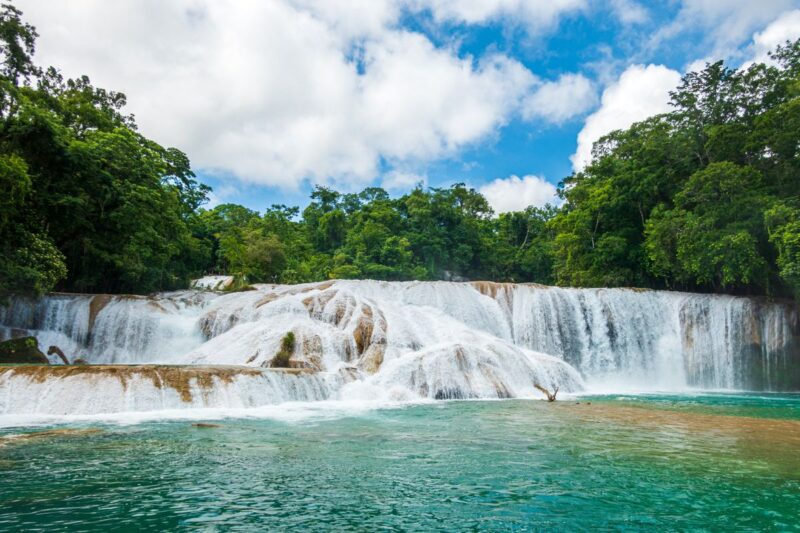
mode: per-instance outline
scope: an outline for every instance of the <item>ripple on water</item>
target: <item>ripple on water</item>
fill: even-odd
[[[365,412],[354,416],[306,421],[227,419],[213,422],[220,427],[198,427],[191,421],[149,422],[133,426],[80,426],[32,432],[6,430],[0,440],[0,529],[95,529],[211,527],[254,529],[298,528],[320,530],[394,528],[401,529],[665,529],[794,529],[800,498],[800,420],[736,415],[747,401],[708,400],[705,407],[695,399],[638,398],[633,401],[595,398],[568,402],[450,402]],[[761,399],[766,413],[775,408],[777,398]]]

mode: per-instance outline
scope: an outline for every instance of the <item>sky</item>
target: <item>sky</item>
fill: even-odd
[[[175,146],[188,154],[198,178],[213,187],[209,206],[232,201],[260,211],[274,204],[305,205],[315,184],[355,193],[368,186],[381,186],[397,196],[420,184],[437,187],[462,182],[483,192],[497,213],[552,203],[558,182],[587,164],[593,142],[611,131],[669,109],[669,94],[685,73],[722,58],[734,67],[767,59],[767,51],[786,40],[800,38],[800,0],[667,0],[659,2],[628,0],[272,0],[18,0],[14,2],[40,33],[35,57],[38,64],[56,66],[67,76],[88,75],[96,86],[125,93],[141,133],[165,146]]]

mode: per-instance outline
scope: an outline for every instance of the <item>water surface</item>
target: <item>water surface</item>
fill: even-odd
[[[602,528],[638,530],[799,530],[797,518],[800,507],[800,394],[719,395],[585,397],[553,404],[535,401],[455,401],[296,419],[227,419],[212,421],[217,427],[198,427],[190,421],[153,421],[135,425],[102,424],[0,429],[0,529],[80,530],[195,529],[421,530],[568,530]]]

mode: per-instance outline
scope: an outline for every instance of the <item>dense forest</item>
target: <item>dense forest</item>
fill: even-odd
[[[37,294],[51,290],[143,293],[186,286],[190,278],[207,273],[229,273],[244,281],[292,283],[333,278],[414,279],[485,279],[579,286],[633,286],[789,296],[800,294],[800,40],[775,50],[769,64],[755,64],[735,71],[718,62],[685,76],[672,95],[673,111],[610,134],[595,144],[592,164],[560,183],[561,206],[495,215],[484,197],[462,183],[446,188],[418,188],[394,198],[378,187],[354,194],[316,187],[305,210],[276,204],[259,213],[231,203],[204,209],[210,189],[197,181],[186,155],[174,148],[166,148],[138,133],[133,116],[125,115],[125,95],[94,87],[88,78],[66,79],[54,68],[40,68],[32,62],[37,34],[14,7],[4,4],[0,18],[0,292]]]

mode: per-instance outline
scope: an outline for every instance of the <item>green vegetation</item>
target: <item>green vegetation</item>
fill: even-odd
[[[294,333],[290,331],[282,338],[280,348],[276,355],[274,357],[271,362],[271,366],[275,368],[289,368],[290,366],[289,361],[294,352],[295,346],[295,338]]]
[[[551,223],[555,230],[554,271],[557,283],[575,285],[628,285],[778,295],[800,293],[800,87],[800,41],[780,47],[772,55],[773,66],[758,63],[740,70],[727,69],[721,61],[707,66],[703,71],[687,74],[672,95],[673,112],[651,118],[600,140],[594,147],[594,160],[586,170],[567,179],[562,190],[566,202]]]
[[[40,351],[36,337],[24,337],[0,342],[0,364],[41,364],[48,365],[50,360]]]
[[[369,278],[391,280],[418,279],[440,279],[448,273],[474,278],[551,281],[550,241],[552,235],[546,224],[556,210],[530,208],[524,212],[505,214],[495,219],[486,200],[474,190],[460,184],[444,189],[417,189],[395,200],[380,188],[369,188],[357,194],[343,194],[318,186],[311,195],[311,202],[301,214],[297,208],[274,204],[261,215],[240,206],[228,204],[200,212],[199,219],[207,245],[212,251],[212,271],[229,273],[250,281],[292,283],[337,278]]]
[[[53,68],[41,69],[31,62],[37,33],[7,4],[0,11],[0,205],[0,297],[11,292],[37,294],[50,290],[143,293],[186,286],[189,278],[207,273],[235,275],[238,290],[256,282],[293,283],[336,278],[369,278],[387,280],[468,278],[581,286],[633,286],[789,296],[800,291],[800,41],[776,49],[770,65],[757,64],[735,71],[718,62],[685,76],[671,98],[675,110],[610,134],[595,144],[594,159],[586,169],[565,179],[559,190],[563,205],[494,215],[484,196],[461,183],[447,188],[417,188],[395,199],[378,187],[348,194],[317,186],[306,209],[275,204],[261,213],[231,203],[204,210],[209,188],[197,182],[186,156],[175,148],[165,148],[139,134],[132,116],[124,115],[125,95],[93,87],[88,79],[66,80]]]
[[[195,181],[186,156],[176,149],[164,148],[138,133],[133,118],[123,114],[125,95],[93,87],[87,77],[65,80],[54,68],[42,69],[31,63],[37,35],[33,27],[23,22],[19,10],[3,4],[0,15],[0,190],[0,293],[16,292],[39,293],[53,288],[105,292],[141,292],[183,286],[189,274],[204,269],[210,255],[205,241],[195,238],[197,210],[209,189]]]

